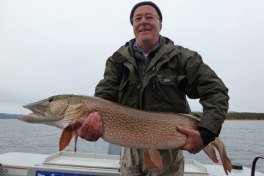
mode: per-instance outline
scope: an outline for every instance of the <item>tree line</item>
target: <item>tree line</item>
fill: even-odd
[[[233,120],[264,120],[264,113],[255,113],[245,112],[241,113],[235,112],[229,112],[227,115],[226,119]]]
[[[228,112],[226,118],[228,120],[264,120],[264,113],[260,113],[244,112]],[[197,114],[202,115],[202,112],[193,112],[193,114]]]

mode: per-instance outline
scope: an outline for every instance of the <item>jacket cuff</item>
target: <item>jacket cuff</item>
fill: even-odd
[[[201,126],[199,132],[205,146],[206,146],[210,143],[215,140],[215,134],[212,132],[204,128],[201,128]]]

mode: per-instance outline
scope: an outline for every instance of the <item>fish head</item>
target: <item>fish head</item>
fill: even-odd
[[[84,107],[80,96],[70,95],[56,95],[37,102],[25,105],[23,107],[28,109],[32,111],[33,112],[29,114],[18,118],[19,120],[31,123],[39,123],[52,125],[60,127],[65,126],[66,121],[68,124],[80,114]],[[54,122],[58,122],[59,121],[63,121],[63,125],[61,124],[59,125]]]

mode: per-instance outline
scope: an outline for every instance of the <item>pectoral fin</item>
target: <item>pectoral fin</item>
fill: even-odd
[[[150,157],[149,152],[146,148],[144,151],[143,149],[143,159],[145,164],[148,169],[148,170],[152,170],[152,169],[156,168],[156,165],[152,162]]]
[[[72,126],[67,126],[69,127],[64,128],[60,138],[59,145],[59,151],[61,151],[65,149],[65,146],[66,148],[69,144],[72,138],[75,134],[72,128],[70,127]]]
[[[149,154],[152,162],[161,170],[163,170],[163,167],[162,158],[159,152],[156,148],[152,147],[150,148],[149,149]]]

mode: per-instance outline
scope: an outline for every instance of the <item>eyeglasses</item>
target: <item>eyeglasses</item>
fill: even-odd
[[[145,16],[137,16],[133,18],[131,18],[131,21],[134,22],[140,22],[141,21],[143,17],[145,17],[146,21],[152,21],[156,18],[155,17],[159,20],[161,19],[156,15],[150,13],[150,14],[145,15]]]

